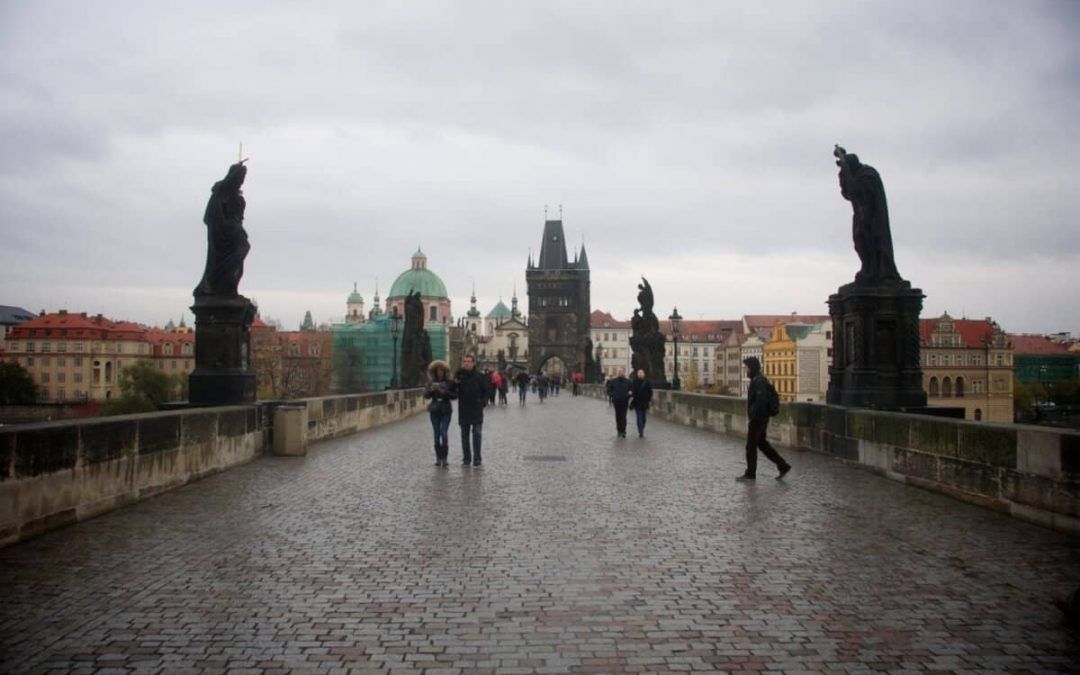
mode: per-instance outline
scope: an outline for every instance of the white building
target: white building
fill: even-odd
[[[599,363],[602,375],[605,380],[616,375],[619,368],[624,368],[629,375],[631,370],[632,356],[632,351],[630,346],[631,326],[629,321],[617,321],[610,313],[597,310],[593,310],[590,316],[590,334],[594,350],[594,357],[598,356]]]

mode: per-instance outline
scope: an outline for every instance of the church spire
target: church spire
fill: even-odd
[[[518,307],[518,298],[516,292],[516,282],[515,280],[513,289],[512,302],[511,312],[512,318],[518,318],[520,314]]]

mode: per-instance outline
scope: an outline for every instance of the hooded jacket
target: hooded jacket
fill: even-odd
[[[457,398],[457,393],[455,382],[449,376],[450,371],[447,362],[440,360],[433,360],[427,369],[429,381],[425,388],[424,395],[425,399],[440,400],[445,401],[447,405],[446,412],[451,414],[453,411],[451,401]],[[436,380],[435,371],[441,367],[447,374],[446,379],[440,380]]]
[[[748,416],[751,421],[765,421],[769,420],[768,405],[768,380],[762,373],[761,362],[755,357],[748,357],[742,362],[748,367],[750,382],[747,397],[747,408]]]

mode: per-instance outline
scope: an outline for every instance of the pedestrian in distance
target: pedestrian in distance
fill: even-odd
[[[507,394],[508,394],[510,378],[508,372],[499,373],[500,378],[498,386],[499,404],[504,406],[508,405]]]
[[[434,434],[434,448],[436,457],[435,466],[448,467],[448,431],[453,413],[453,407],[451,401],[457,397],[456,389],[454,381],[450,379],[450,372],[448,364],[441,360],[434,360],[428,367],[429,380],[424,391],[424,398],[430,400],[427,407]]]
[[[519,405],[526,405],[526,398],[530,383],[530,378],[527,372],[523,371],[516,376],[515,380],[518,388],[519,398]]]
[[[650,382],[646,379],[645,372],[642,368],[636,371],[636,375],[631,384],[631,397],[630,408],[635,409],[637,427],[640,439],[644,437],[644,431],[646,424],[646,419],[647,411],[650,405],[653,392]]]
[[[751,356],[744,360],[750,382],[747,396],[748,428],[746,446],[746,472],[736,479],[744,482],[756,480],[757,454],[759,449],[771,461],[777,465],[779,471],[778,480],[783,478],[791,469],[791,465],[784,460],[767,439],[767,430],[770,417],[779,413],[779,398],[775,388],[763,374],[760,360]]]
[[[631,382],[625,375],[625,368],[620,367],[615,377],[607,382],[607,393],[614,407],[617,432],[618,438],[626,438],[626,432],[627,412],[631,395]]]
[[[483,375],[487,382],[488,386],[488,404],[494,406],[495,404],[495,399],[498,388],[497,378],[498,374],[485,367]]]
[[[459,424],[461,431],[463,459],[463,465],[481,466],[482,462],[481,448],[482,440],[483,410],[489,398],[490,378],[476,370],[473,355],[465,355],[462,359],[462,368],[456,372],[455,381],[459,404]]]
[[[549,383],[545,371],[540,371],[537,376],[536,381],[536,387],[540,401],[540,403],[544,403],[547,397]]]

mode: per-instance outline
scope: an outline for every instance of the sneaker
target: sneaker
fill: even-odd
[[[734,480],[742,482],[753,481],[757,480],[756,479],[756,475],[744,474],[739,476]]]
[[[790,464],[787,464],[779,469],[779,474],[776,476],[776,480],[782,480],[786,474],[790,472],[792,468]]]

